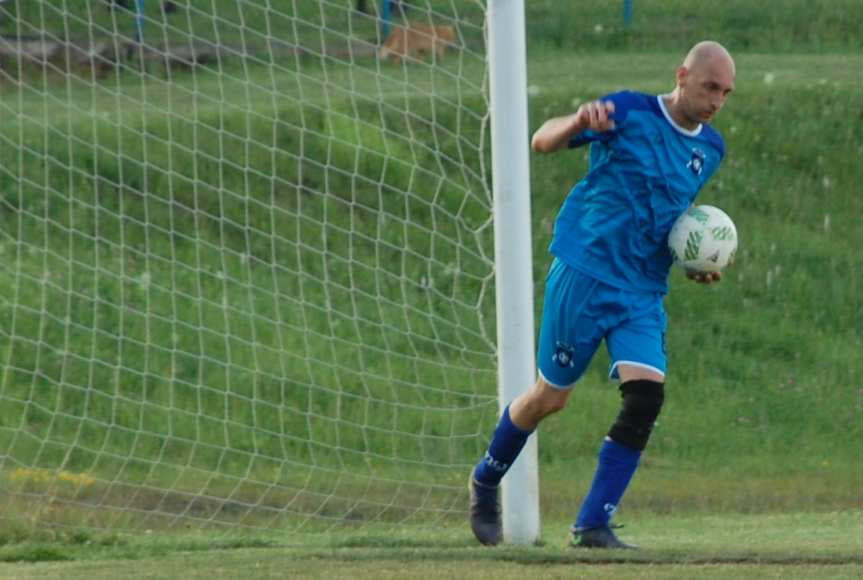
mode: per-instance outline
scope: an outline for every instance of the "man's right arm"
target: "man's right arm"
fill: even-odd
[[[571,137],[576,134],[589,129],[599,132],[610,130],[614,128],[614,122],[610,116],[614,111],[614,105],[612,101],[593,101],[580,106],[574,114],[547,120],[534,134],[531,141],[531,147],[535,152],[546,153],[551,153],[567,147]]]

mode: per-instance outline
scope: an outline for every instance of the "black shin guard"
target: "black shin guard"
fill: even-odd
[[[620,385],[621,396],[623,400],[623,406],[615,422],[608,433],[609,437],[616,442],[641,452],[646,446],[652,429],[661,409],[664,399],[664,383],[647,380],[631,380]]]

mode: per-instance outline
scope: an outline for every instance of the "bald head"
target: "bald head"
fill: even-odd
[[[684,128],[691,129],[697,128],[700,123],[708,121],[721,109],[727,97],[734,89],[736,72],[734,62],[728,51],[720,44],[714,41],[702,41],[691,48],[681,65],[677,68],[676,77],[677,85],[675,89],[666,99],[666,104],[673,119]]]
[[[708,40],[700,42],[693,46],[687,54],[682,65],[689,70],[700,70],[708,66],[713,66],[728,67],[732,76],[735,74],[735,64],[729,52],[722,45],[717,42]]]

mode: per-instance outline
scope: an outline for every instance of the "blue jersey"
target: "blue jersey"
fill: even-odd
[[[612,286],[628,290],[665,293],[672,258],[667,246],[667,238],[674,221],[693,203],[698,192],[718,167],[725,153],[724,143],[720,135],[706,123],[690,131],[673,122],[660,96],[626,91],[608,95],[600,100],[613,102],[615,129],[604,132],[585,131],[573,136],[569,143],[570,148],[590,143],[590,164],[588,174],[572,188],[558,214],[550,251],[568,265]]]

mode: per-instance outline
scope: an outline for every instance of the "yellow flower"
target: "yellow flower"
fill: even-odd
[[[79,474],[61,470],[56,471],[39,468],[16,468],[7,476],[10,481],[14,483],[34,483],[43,484],[59,482],[64,482],[80,486],[88,486],[95,483],[95,478],[83,473]]]

